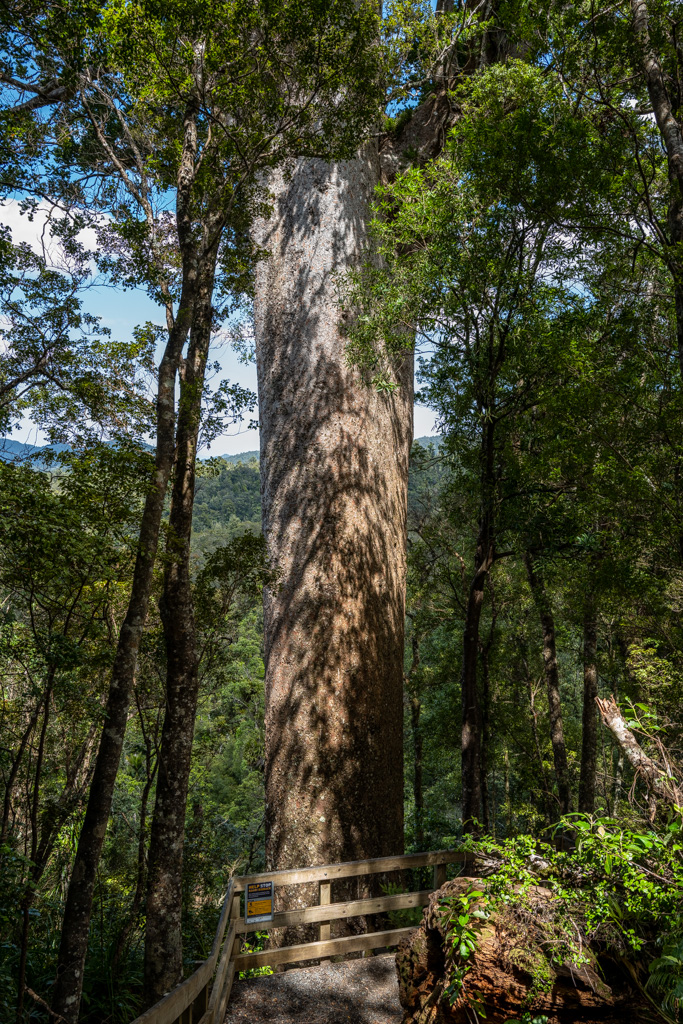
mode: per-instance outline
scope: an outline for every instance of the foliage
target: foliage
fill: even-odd
[[[44,227],[41,253],[34,252],[27,244],[13,245],[5,237],[0,270],[0,337],[4,355],[0,367],[0,432],[6,432],[29,409],[35,422],[46,428],[53,440],[80,437],[123,434],[129,440],[149,428],[151,411],[144,392],[151,361],[149,347],[138,337],[127,343],[112,339],[99,318],[83,309],[83,300],[91,279],[91,254],[78,239],[80,220],[67,221],[63,219]]]
[[[575,847],[569,851],[559,851],[549,842],[522,835],[497,843],[492,840],[466,840],[465,847],[500,859],[500,866],[487,882],[486,889],[492,907],[522,904],[539,880],[553,895],[555,922],[563,921],[564,945],[556,943],[550,954],[551,963],[571,956],[577,963],[585,953],[586,940],[624,956],[653,949],[662,936],[677,931],[680,923],[683,868],[680,819],[673,821],[664,829],[630,830],[610,818],[573,814],[558,823],[555,831],[570,830],[575,836]]]
[[[476,951],[478,934],[482,925],[489,917],[488,900],[484,892],[472,887],[460,895],[445,898],[441,904],[445,910],[444,921],[451,947],[448,953],[448,984],[443,994],[452,1005],[462,997],[467,973],[471,970],[470,959]],[[481,1000],[477,993],[467,992],[467,1001],[481,1017],[485,1016],[481,1008]]]
[[[253,934],[253,942],[244,940],[242,944],[242,952],[249,953],[258,951],[267,948],[268,936],[268,932],[260,932],[258,931]],[[239,972],[240,979],[254,977],[268,976],[274,973],[270,966],[266,965],[259,968],[254,968],[243,972]]]
[[[261,508],[259,468],[256,460],[232,464],[220,459],[211,461],[211,473],[201,473],[196,489],[193,523],[195,534],[210,531],[215,537],[219,527],[237,528],[237,523],[251,523],[254,530],[260,530]],[[200,545],[204,546],[203,541],[199,540]]]

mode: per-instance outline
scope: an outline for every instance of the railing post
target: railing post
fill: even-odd
[[[433,873],[433,887],[435,891],[441,888],[441,887],[446,881],[446,864],[438,864],[434,866]]]
[[[319,882],[319,905],[323,906],[327,906],[331,904],[331,882]],[[331,935],[331,930],[330,921],[319,924],[319,937],[320,941],[326,941],[330,939]],[[329,960],[329,958],[321,958],[321,962]]]
[[[238,893],[233,899],[230,914],[230,921],[237,920],[241,917],[241,907],[240,896]],[[233,948],[230,952],[230,960],[240,952],[242,944],[242,937],[236,934],[234,942]]]

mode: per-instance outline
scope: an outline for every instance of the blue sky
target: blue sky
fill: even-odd
[[[160,310],[141,289],[123,291],[102,286],[89,289],[83,302],[88,310],[101,318],[102,324],[110,329],[113,337],[123,340],[130,337],[135,326],[150,321],[157,323],[164,322]],[[213,442],[210,451],[203,449],[201,457],[235,454],[259,448],[259,431],[247,429],[248,415],[243,426],[237,425]],[[222,370],[220,379],[226,378],[256,392],[256,366],[241,363],[237,354],[226,342],[212,353],[214,359],[220,362]],[[0,221],[10,227],[15,242],[24,241],[34,244],[41,227],[36,220],[32,223],[20,215],[18,204],[10,202],[0,208]],[[434,434],[434,413],[425,407],[415,406],[415,437]],[[40,431],[29,421],[24,421],[21,427],[12,433],[12,438],[33,444],[44,444],[45,440]]]

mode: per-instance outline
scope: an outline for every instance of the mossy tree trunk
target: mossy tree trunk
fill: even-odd
[[[571,788],[564,732],[559,680],[559,669],[557,656],[555,622],[552,608],[543,582],[531,552],[527,551],[524,557],[531,593],[539,615],[543,637],[543,658],[548,700],[551,739],[560,810],[561,815],[571,812]]]

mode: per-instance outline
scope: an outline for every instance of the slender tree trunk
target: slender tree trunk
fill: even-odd
[[[510,777],[509,752],[507,745],[504,749],[504,788],[506,816],[506,834],[509,838],[512,833],[512,805],[511,800]]]
[[[423,742],[422,731],[420,722],[422,705],[419,697],[415,694],[410,697],[411,715],[411,722],[413,738],[414,757],[413,791],[415,810],[415,839],[418,851],[424,849],[424,812],[423,789]]]
[[[611,757],[614,773],[612,796],[612,816],[618,815],[622,795],[625,763],[623,751],[619,746],[614,745]],[[629,647],[626,639],[621,629],[617,628],[616,633],[616,640],[621,659],[624,680],[629,682],[632,687],[636,687],[632,691],[637,694],[637,687],[629,663]],[[618,679],[614,679],[612,693],[618,704],[620,698],[620,688]]]
[[[497,838],[497,774],[495,761],[492,770],[492,790],[491,813],[491,833],[494,840]]]
[[[148,610],[165,499],[174,458],[175,440],[175,389],[178,367],[192,322],[197,280],[197,269],[193,241],[193,190],[197,144],[196,122],[199,106],[198,98],[192,95],[187,102],[184,117],[185,136],[177,176],[176,205],[176,228],[182,260],[182,285],[175,317],[169,297],[166,304],[167,342],[158,370],[156,406],[156,437],[155,470],[147,495],[141,521],[136,559],[128,607],[119,635],[105,713],[105,721],[68,890],[63,920],[52,1009],[69,1024],[76,1024],[78,1019],[96,875],[109,817],[126,726],[142,634]]]
[[[482,818],[483,833],[488,833],[490,828],[489,819],[488,763],[490,735],[490,689],[489,656],[490,644],[482,646],[481,657],[481,756],[480,763]]]
[[[36,725],[41,708],[45,699],[44,693],[39,700],[31,715],[20,741],[18,750],[14,756],[7,779],[3,800],[2,822],[0,828],[0,847],[6,841],[11,807],[12,792],[26,747]]]
[[[611,772],[608,771],[607,758],[607,752],[604,735],[604,730],[600,730],[600,738],[602,769],[602,793],[604,801],[606,813],[608,817],[613,817],[612,794],[608,781],[611,780]]]
[[[165,496],[173,463],[175,423],[175,383],[178,363],[190,324],[191,308],[191,280],[187,280],[158,374],[155,472],[146,499],[141,521],[137,554],[128,608],[119,636],[105,712],[105,722],[100,741],[86,809],[68,890],[63,919],[56,980],[52,1000],[52,1009],[70,1024],[76,1024],[78,1019],[96,874],[108,822],[127,721],[141,637],[148,610]]]
[[[539,768],[540,779],[542,783],[543,799],[543,804],[548,824],[552,823],[554,816],[553,800],[544,763],[538,728],[537,713],[535,705],[535,696],[533,680],[528,674],[529,695],[530,703],[532,732],[534,740],[534,745]]]
[[[145,1002],[153,1004],[182,979],[182,874],[186,807],[199,685],[198,658],[190,565],[190,551],[198,438],[205,373],[211,337],[212,305],[216,258],[214,249],[200,273],[189,346],[180,388],[175,468],[169,517],[163,592],[160,607],[165,639],[167,668],[165,712],[158,761],[156,795],[149,846],[144,965]]]
[[[484,592],[485,573],[480,566],[475,572],[475,576],[470,587],[466,611],[463,639],[463,657],[461,677],[462,709],[461,744],[462,800],[462,819],[464,832],[476,832],[482,816],[481,764],[481,709],[477,683],[478,639]]]
[[[493,512],[494,471],[494,425],[489,419],[485,425],[481,440],[481,504],[479,528],[474,561],[474,574],[470,584],[463,631],[463,655],[461,675],[461,763],[463,832],[476,833],[483,816],[482,789],[482,710],[478,684],[479,634],[486,581],[495,557]]]
[[[413,746],[413,792],[415,811],[415,839],[418,850],[422,850],[424,846],[424,815],[423,792],[423,740],[421,724],[421,715],[422,707],[419,691],[419,686],[414,677],[420,662],[419,637],[413,632],[411,640],[412,657],[410,667],[405,677],[405,683],[410,709]]]
[[[561,815],[571,811],[571,792],[564,734],[559,682],[559,674],[556,647],[554,616],[541,578],[537,573],[532,555],[528,550],[524,557],[528,580],[534,601],[539,614],[543,633],[543,657],[548,699],[551,738]]]
[[[145,892],[147,873],[147,839],[146,835],[148,800],[155,779],[158,763],[152,752],[152,739],[143,729],[146,751],[146,778],[140,800],[137,859],[136,886],[133,899],[127,919],[118,937],[115,950],[112,959],[112,972],[116,973],[119,961],[123,955],[129,936],[136,926],[142,905]]]
[[[402,709],[408,456],[412,438],[412,367],[407,359],[399,390],[393,394],[379,394],[365,386],[347,363],[335,275],[347,271],[367,243],[369,204],[379,174],[375,153],[369,146],[357,159],[331,165],[320,160],[300,160],[270,179],[275,202],[271,218],[256,225],[256,242],[271,254],[258,265],[256,286],[255,327],[260,415],[263,525],[269,556],[280,572],[279,586],[264,593],[266,684],[266,856],[269,869],[308,865],[396,853],[403,849],[403,796]],[[303,886],[284,895],[295,907],[308,897]]]
[[[596,781],[598,729],[598,711],[595,703],[598,695],[597,646],[597,614],[594,600],[590,600],[586,608],[583,627],[584,639],[584,675],[582,741],[578,811],[589,814],[594,813]]]
[[[26,889],[22,901],[22,934],[19,959],[17,1005],[16,1018],[18,1024],[22,1024],[24,1015],[24,999],[26,984],[26,975],[30,922],[30,909],[34,896],[34,887],[42,872],[37,856],[39,844],[38,825],[41,780],[46,738],[51,708],[51,698],[55,675],[54,666],[50,666],[44,700],[44,710],[34,775],[34,781],[30,812],[31,834],[31,848],[30,857],[31,861]]]

